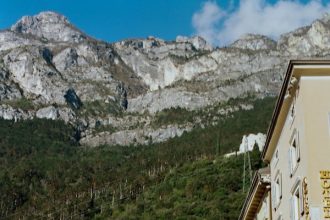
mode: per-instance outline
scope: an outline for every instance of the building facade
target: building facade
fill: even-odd
[[[265,146],[262,153],[262,160],[268,164],[270,180],[269,192],[270,196],[270,211],[268,216],[261,216],[258,208],[252,217],[247,214],[252,207],[253,194],[249,193],[241,213],[240,219],[258,219],[293,220],[308,219],[315,220],[330,219],[330,61],[290,61],[288,68],[267,135]],[[256,187],[252,184],[250,192]],[[257,207],[262,207],[263,203],[259,203]]]

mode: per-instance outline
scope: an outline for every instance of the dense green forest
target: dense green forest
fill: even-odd
[[[246,192],[242,192],[242,175],[244,159],[242,155],[226,158],[220,156],[213,159],[203,159],[190,163],[185,163],[182,167],[171,170],[159,184],[152,186],[142,194],[138,196],[136,200],[128,203],[120,204],[108,209],[110,211],[98,214],[96,219],[105,219],[110,216],[116,219],[218,219],[237,219],[240,212],[240,208],[245,198]],[[262,166],[260,158],[260,153],[257,148],[250,154],[251,158],[252,169],[256,170]],[[247,176],[245,189],[249,187],[249,178]]]
[[[197,127],[190,132],[162,143],[145,146],[103,146],[92,148],[79,146],[74,138],[76,130],[60,121],[42,120],[38,119],[18,122],[0,120],[0,219],[18,219],[23,216],[29,219],[90,219],[94,218],[103,219],[125,219],[129,217],[134,219],[147,218],[185,218],[208,218],[219,216],[224,219],[235,219],[245,194],[241,192],[242,157],[223,159],[220,155],[237,149],[244,133],[266,132],[274,103],[273,97],[253,101],[254,108],[250,110],[240,110],[220,119],[217,125],[203,128]],[[161,115],[161,120],[172,120],[173,114],[166,113]],[[261,165],[258,160],[254,160],[255,168]]]

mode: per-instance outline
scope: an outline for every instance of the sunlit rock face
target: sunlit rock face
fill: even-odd
[[[56,13],[47,11],[34,16],[25,16],[21,18],[18,22],[11,27],[11,30],[18,33],[27,34],[41,38],[45,40],[49,40],[69,42],[76,43],[83,41],[87,37],[83,34],[77,29],[74,28],[64,16]]]
[[[151,136],[158,140],[163,141],[192,128],[190,124],[179,125],[175,124],[153,128],[151,123],[155,114],[165,109],[178,108],[190,111],[205,109],[234,98],[242,98],[252,95],[257,98],[277,95],[283,79],[283,75],[289,59],[329,58],[330,40],[330,16],[326,15],[307,26],[282,35],[278,42],[263,35],[250,34],[243,36],[232,44],[222,48],[213,47],[200,37],[192,37],[178,36],[174,41],[167,41],[154,37],[143,39],[129,39],[112,43],[96,40],[85,34],[68,21],[65,16],[52,12],[42,12],[37,15],[23,17],[9,29],[0,31],[0,99],[1,109],[0,118],[22,120],[35,117],[64,120],[68,123],[79,125],[85,143],[95,140],[100,143],[112,142],[112,144],[129,142],[144,143],[149,141],[142,138]],[[92,130],[99,125],[112,126],[115,134],[98,135]],[[36,107],[33,109],[23,110],[16,105],[11,105],[23,99]],[[68,100],[68,91],[74,91],[74,96],[79,102],[79,109]],[[121,111],[131,116],[129,120],[113,113]],[[126,133],[130,138],[122,140]],[[85,108],[91,112],[82,112]],[[115,125],[108,121],[116,121]]]
[[[278,42],[278,49],[284,51],[290,55],[299,56],[303,55],[304,56],[308,55],[311,56],[319,56],[321,57],[329,55],[328,51],[330,47],[330,14],[325,14],[322,18],[315,21],[310,25],[282,35]]]
[[[266,140],[266,135],[261,133],[257,133],[259,134],[254,134],[244,135],[242,139],[242,141],[239,148],[239,152],[243,153],[248,151],[252,151],[256,146],[261,152],[263,148]]]
[[[229,46],[241,49],[258,50],[271,50],[275,49],[277,44],[276,41],[273,40],[265,36],[253,34],[249,34],[245,35],[236,41],[232,44]]]
[[[266,141],[266,135],[261,133],[256,133],[258,134],[252,134],[244,135],[242,138],[241,145],[240,143],[239,150],[234,152],[228,153],[223,156],[227,157],[231,157],[240,154],[246,153],[250,151],[253,151],[255,147],[256,148],[261,152],[262,151]]]
[[[195,49],[200,50],[211,51],[213,48],[206,40],[201,37],[197,36],[191,37],[181,36],[177,36],[176,41],[178,43],[188,43],[192,44]]]
[[[37,111],[36,113],[36,117],[39,118],[51,119],[53,120],[58,119],[59,115],[58,109],[53,106],[49,106],[49,107],[42,108]]]

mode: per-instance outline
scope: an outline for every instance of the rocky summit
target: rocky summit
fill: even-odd
[[[210,45],[201,37],[191,37],[178,36],[174,41],[167,41],[154,37],[143,39],[129,39],[114,43],[110,43],[94,39],[81,31],[69,22],[67,18],[54,12],[43,12],[34,16],[25,16],[10,28],[0,32],[0,118],[12,120],[22,120],[34,118],[60,119],[75,126],[80,133],[80,143],[92,146],[103,144],[113,144],[126,145],[134,143],[144,144],[163,141],[189,131],[196,126],[203,126],[207,123],[213,123],[212,120],[203,121],[203,114],[207,115],[210,109],[220,106],[215,117],[219,117],[242,107],[242,103],[232,106],[221,105],[232,98],[254,97],[259,98],[277,95],[289,59],[329,58],[330,38],[330,16],[327,14],[310,25],[284,34],[276,41],[265,36],[249,34],[242,37],[227,47],[215,48]],[[204,112],[194,118],[194,122],[156,124],[155,119],[161,112],[176,109],[189,112],[195,111]],[[247,102],[243,106],[250,106]]]

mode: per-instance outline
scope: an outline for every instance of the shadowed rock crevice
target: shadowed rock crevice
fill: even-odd
[[[77,110],[81,108],[82,104],[81,100],[80,99],[77,95],[74,89],[70,88],[71,89],[67,90],[66,94],[64,96],[65,99],[68,104],[72,109]]]

